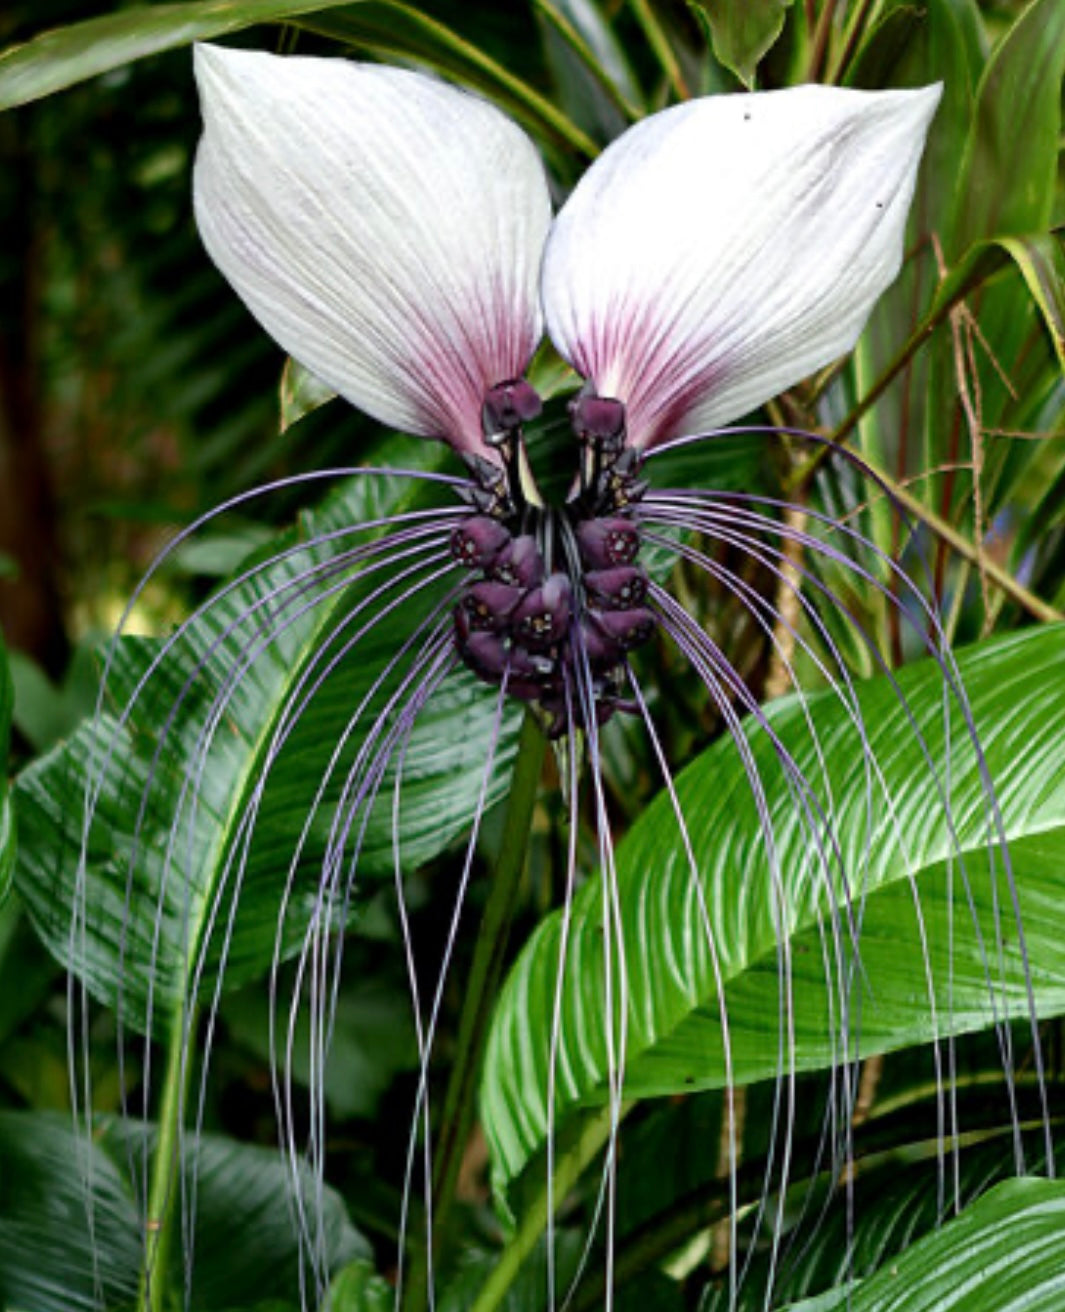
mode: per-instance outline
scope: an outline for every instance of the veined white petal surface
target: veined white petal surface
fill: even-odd
[[[559,350],[599,393],[627,403],[629,442],[644,449],[677,434],[715,428],[755,407],[852,348],[876,299],[899,272],[907,214],[926,134],[941,89],[874,93],[810,86],[775,92],[710,97],[666,110],[626,131],[591,167],[556,220],[544,257],[543,292],[548,331]]]
[[[490,454],[481,441],[480,407],[486,388],[522,374],[542,332],[537,280],[551,209],[542,164],[532,144],[507,117],[473,96],[413,72],[328,59],[300,58],[199,46],[195,62],[205,125],[194,174],[195,213],[207,251],[262,325],[290,354],[347,399],[382,422],[414,434],[444,438],[460,449]]]

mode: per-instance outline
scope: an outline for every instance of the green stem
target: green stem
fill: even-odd
[[[679,63],[670,44],[668,36],[647,0],[630,0],[631,9],[661,67],[673,94],[680,100],[688,100],[691,95]]]
[[[556,6],[553,0],[534,0],[535,7],[567,45],[600,87],[620,114],[629,122],[636,122],[642,115],[640,108],[628,100],[622,91],[615,83],[595,53],[578,30]]]
[[[476,1085],[480,1072],[489,1022],[506,961],[510,930],[518,902],[533,815],[547,742],[534,716],[527,711],[522,727],[508,799],[502,838],[479,931],[461,1013],[456,1050],[444,1100],[443,1114],[437,1134],[432,1172],[433,1235],[426,1240],[431,1245],[445,1233],[463,1155],[473,1125],[476,1109]],[[426,1306],[428,1252],[421,1253],[412,1270],[403,1303],[411,1312]]]
[[[824,80],[831,85],[839,84],[846,74],[863,35],[872,29],[879,15],[880,0],[860,0],[846,21],[838,55],[827,72]]]
[[[915,520],[927,526],[931,532],[963,559],[976,567],[987,581],[992,584],[1035,618],[1048,623],[1065,620],[1065,614],[1046,602],[1021,584],[1009,571],[1000,566],[959,530],[929,508],[865,455],[861,462],[882,485],[895,505]]]
[[[179,1191],[178,1183],[181,1167],[180,1137],[192,1060],[186,1040],[196,1023],[195,1012],[190,1015],[182,1001],[175,1012],[170,1029],[165,1080],[153,1156],[142,1270],[140,1274],[137,1312],[163,1312],[168,1288],[167,1274],[173,1230],[174,1203]]]
[[[813,34],[812,48],[805,81],[815,82],[819,80],[829,43],[837,0],[824,0],[815,30]]]
[[[469,1312],[492,1312],[500,1306],[524,1262],[545,1230],[549,1217],[548,1198],[553,1199],[556,1209],[574,1186],[585,1168],[610,1139],[619,1120],[624,1117],[633,1104],[622,1104],[618,1107],[607,1105],[590,1120],[573,1146],[558,1162],[550,1189],[547,1183],[526,1210],[519,1228],[504,1250]]]

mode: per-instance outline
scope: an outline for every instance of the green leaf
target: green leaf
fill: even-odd
[[[858,396],[873,390],[921,326],[927,311],[944,304],[932,239],[943,231],[954,203],[958,164],[969,135],[980,63],[967,32],[966,14],[974,8],[969,0],[935,0],[918,6],[917,28],[901,48],[897,41],[905,10],[894,8],[870,34],[847,81],[860,87],[908,87],[943,82],[942,98],[932,122],[907,229],[907,249],[915,253],[905,263],[899,277],[877,304],[853,358]],[[938,378],[932,391],[928,378],[942,341],[949,347],[948,329],[908,363],[860,425],[861,448],[879,468],[916,472],[929,447],[924,434],[949,433],[951,425],[938,417],[954,400],[954,387]],[[876,498],[870,512],[872,537],[882,549],[891,550],[898,527],[890,505]],[[934,495],[939,489],[924,478],[912,484],[917,495]],[[928,469],[944,463],[951,457],[943,452],[928,460]]]
[[[958,1308],[968,1312],[1006,1312],[1023,1308],[1030,1312],[1056,1312],[1065,1297],[1065,1244],[1061,1243],[1065,1219],[1065,1182],[1024,1179],[1001,1183],[938,1232],[923,1239],[855,1289],[845,1305],[855,1312],[948,1312]]]
[[[100,1286],[112,1306],[130,1306],[135,1295],[140,1257],[140,1221],[118,1164],[102,1148],[76,1139],[68,1114],[0,1111],[0,1300],[4,1307],[31,1308],[35,1312],[95,1312],[94,1263]],[[85,1220],[91,1179],[94,1227],[91,1234]]]
[[[144,5],[124,9],[44,33],[0,54],[0,110],[28,103],[153,54],[237,32],[257,23],[282,22],[292,17],[360,0],[192,0],[188,3]]]
[[[442,1293],[437,1296],[436,1305],[440,1312],[468,1312],[476,1303],[478,1293],[497,1265],[498,1255],[497,1251],[470,1246],[464,1253],[454,1272],[450,1273]],[[541,1242],[527,1260],[496,1306],[500,1312],[539,1312],[551,1306],[547,1277],[546,1243]],[[586,1236],[572,1228],[556,1232],[554,1239],[554,1260],[557,1291],[569,1288],[586,1249]]]
[[[55,964],[42,948],[22,911],[17,898],[12,898],[0,908],[0,1068],[9,1087],[19,1085],[12,1067],[8,1042],[17,1035],[19,1029],[47,999],[58,973]],[[44,1046],[48,1039],[37,1032],[29,1040],[31,1051],[39,1036]],[[34,1063],[33,1076],[37,1076],[43,1063],[38,1049],[38,1057]],[[64,1089],[62,1105],[68,1095]]]
[[[3,636],[0,632],[0,905],[5,901],[11,889],[16,849],[16,835],[13,804],[7,780],[7,763],[14,694]]]
[[[57,959],[73,968],[97,997],[122,1010],[125,1023],[145,1030],[153,1014],[176,1007],[196,983],[208,995],[222,976],[227,988],[262,977],[277,954],[298,952],[310,924],[355,913],[365,880],[388,878],[421,865],[463,834],[479,805],[497,700],[465,671],[451,673],[420,712],[404,749],[394,753],[363,831],[364,810],[354,815],[339,863],[322,868],[333,840],[332,821],[349,770],[358,784],[370,778],[370,761],[358,755],[371,723],[394,724],[388,695],[405,707],[420,684],[400,692],[400,680],[425,645],[421,627],[452,583],[443,579],[399,605],[397,592],[372,595],[407,564],[387,558],[377,572],[356,565],[325,577],[309,595],[301,581],[314,563],[328,570],[338,550],[380,535],[359,525],[425,504],[421,481],[371,474],[351,481],[258,562],[258,572],[226,590],[166,647],[160,640],[124,639],[116,645],[107,683],[116,708],[24,772],[16,787],[26,835],[16,879],[39,933]],[[393,467],[440,464],[448,455],[434,444],[406,439],[374,453]],[[505,717],[488,804],[503,791],[515,739],[514,712]],[[79,873],[86,789],[100,788]],[[125,725],[115,717],[148,678]],[[437,528],[434,543],[447,569],[446,530]],[[330,670],[343,639],[358,637],[353,649]],[[79,907],[87,922],[72,935],[72,918]],[[300,709],[283,746],[277,734]],[[333,534],[312,550],[308,539]]]
[[[101,1292],[107,1307],[132,1306],[142,1255],[143,1220],[135,1197],[145,1127],[113,1124],[91,1141],[75,1134],[69,1115],[4,1111],[0,1113],[0,1297],[3,1306],[43,1312],[96,1312]],[[296,1190],[291,1172],[275,1148],[256,1147],[206,1135],[196,1151],[186,1147],[184,1169],[188,1187],[195,1181],[194,1237],[196,1258],[190,1305],[207,1312],[256,1306],[270,1300],[293,1307],[300,1305],[300,1253],[290,1211],[298,1202],[320,1220],[324,1259],[334,1267],[368,1254],[368,1244],[349,1222],[342,1200],[328,1185],[321,1194],[307,1176]]]
[[[306,415],[335,398],[336,392],[290,356],[283,369],[280,385],[280,428],[283,433]]]
[[[974,117],[955,182],[953,217],[946,246],[948,259],[954,259],[980,238],[1043,232],[1050,224],[1054,201],[1061,125],[1061,90],[1065,67],[1065,7],[1057,0],[1034,0],[1015,22],[987,64],[977,92]]]
[[[534,0],[535,8],[542,21],[545,57],[551,70],[559,101],[571,117],[597,140],[609,140],[618,135],[629,123],[641,117],[642,93],[629,59],[601,5],[580,0]]]
[[[722,1086],[728,1071],[738,1085],[987,1027],[995,1016],[1028,1014],[1028,977],[1041,1016],[1065,1011],[1065,958],[1057,930],[1061,864],[1065,856],[1065,779],[1058,765],[1065,724],[1059,674],[1065,660],[1065,626],[1050,626],[972,648],[957,660],[982,749],[978,758],[956,713],[949,728],[949,814],[939,790],[946,787],[942,674],[930,661],[902,670],[897,691],[885,677],[856,687],[865,741],[844,701],[833,692],[781,700],[765,714],[829,819],[843,868],[821,862],[818,846],[767,733],[755,726],[744,733],[766,798],[777,868],[767,860],[764,829],[735,745],[725,739],[698,758],[675,782],[699,878],[694,880],[668,794],[648,808],[616,850],[616,884],[622,946],[614,945],[614,996],[623,955],[628,999],[624,1096],[630,1099]],[[555,1125],[579,1107],[606,1100],[612,1059],[604,1017],[604,892],[600,875],[574,895],[558,1016],[555,1003],[563,917],[557,914],[542,924],[519,959],[500,998],[486,1060],[481,1110],[500,1185],[510,1180],[545,1141],[552,1034],[557,1029]],[[995,783],[1025,933],[1026,963],[1013,919],[1013,891],[990,842],[981,758]],[[714,959],[725,987],[730,1069],[721,1027]],[[860,943],[852,952],[847,915],[860,925]],[[871,783],[866,766],[874,758],[880,776]]]
[[[696,4],[706,15],[710,29],[714,53],[719,62],[735,74],[746,87],[753,88],[758,63],[772,47],[780,36],[791,0],[745,0],[740,5],[731,0],[695,0]]]
[[[419,8],[398,0],[362,0],[358,8],[341,9],[300,18],[299,25],[310,31],[350,45],[383,59],[412,58],[483,92],[539,137],[591,159],[598,153],[597,143],[568,118],[556,104],[474,43]]]
[[[1058,359],[1065,371],[1065,251],[1060,233],[1045,233],[1027,237],[1003,238],[1000,243],[1011,255],[1021,272],[1030,293],[1040,309]]]
[[[845,85],[865,89],[886,87],[895,83],[907,61],[907,55],[912,59],[913,52],[920,49],[926,36],[925,24],[929,21],[928,10],[914,3],[896,5],[879,19],[865,37],[845,71],[843,81]]]
[[[376,1275],[370,1261],[358,1259],[339,1272],[331,1284],[324,1312],[393,1312],[395,1301],[395,1290],[382,1278]]]
[[[308,1016],[302,1014],[293,1028],[292,1060],[286,1069],[287,1077],[309,1089],[317,1078],[331,1113],[343,1119],[359,1116],[371,1119],[378,1113],[379,1105],[400,1072],[418,1070],[418,1051],[405,984],[398,976],[381,978],[381,971],[354,976],[339,994],[331,1024],[331,1043],[324,1069],[317,1068],[311,1055],[314,1051]],[[276,1056],[271,1046],[275,1005],[261,987],[253,986],[230,995],[223,1003],[221,1014],[230,1037],[256,1054],[265,1065]]]
[[[852,1287],[844,1286],[786,1306],[783,1312],[835,1312],[839,1309],[848,1307],[848,1298],[852,1291]]]
[[[591,158],[596,154],[596,144],[541,94],[474,45],[432,17],[396,0],[192,0],[188,3],[139,6],[47,32],[0,55],[0,110],[27,103],[153,54],[234,33],[258,23],[297,21],[299,25],[387,57],[412,57],[454,75],[485,92],[535,130]]]
[[[737,1304],[729,1306],[727,1288],[709,1289],[699,1312],[756,1312],[833,1291],[837,1294],[849,1285],[895,1265],[898,1256],[1002,1181],[1013,1178],[1010,1135],[1001,1135],[963,1147],[947,1168],[937,1143],[915,1143],[866,1161],[858,1160],[847,1189],[840,1190],[834,1183],[797,1184],[791,1191],[790,1218],[805,1218],[807,1228],[786,1228],[781,1241],[791,1253],[801,1246],[802,1261],[781,1261],[781,1253],[756,1252],[746,1270]],[[935,1123],[936,1108],[925,1103],[909,1107],[903,1123],[911,1135]],[[1025,1144],[1032,1173],[1046,1169],[1040,1134]],[[864,1127],[875,1134],[875,1123]],[[1059,1135],[1056,1151],[1063,1146]]]
[[[79,647],[74,652],[60,685],[54,684],[43,669],[23,652],[13,651],[10,655],[10,673],[15,697],[12,724],[37,754],[52,747],[62,738],[73,732],[94,706],[98,674],[89,648]]]

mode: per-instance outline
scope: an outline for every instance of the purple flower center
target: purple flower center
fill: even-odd
[[[582,393],[570,406],[571,421],[581,446],[580,476],[563,506],[546,505],[532,475],[524,447],[522,425],[541,411],[540,397],[525,380],[510,380],[488,390],[482,410],[485,440],[502,454],[503,465],[475,459],[470,462],[474,483],[470,498],[478,512],[456,527],[450,544],[454,559],[472,573],[454,613],[456,647],[463,661],[479,678],[540,709],[550,735],[561,736],[572,724],[605,723],[618,709],[631,709],[625,698],[627,653],[651,639],[657,627],[656,614],[645,605],[649,578],[636,562],[641,541],[632,511],[644,493],[637,452],[626,446],[625,409],[620,401]]]

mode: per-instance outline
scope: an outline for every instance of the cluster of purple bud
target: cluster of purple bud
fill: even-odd
[[[645,604],[649,579],[636,561],[640,545],[638,529],[629,514],[642,493],[635,454],[624,447],[624,408],[618,401],[582,395],[571,408],[572,423],[583,448],[581,474],[564,507],[545,506],[534,484],[522,444],[521,425],[539,412],[539,397],[521,380],[492,389],[484,406],[485,437],[503,456],[502,475],[496,462],[473,466],[478,482],[473,499],[479,512],[462,521],[452,534],[451,555],[472,574],[454,613],[457,650],[475,675],[542,710],[550,734],[561,735],[569,723],[586,723],[590,711],[601,725],[618,709],[634,709],[623,697],[627,654],[653,637],[657,619]]]

